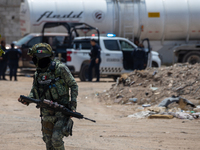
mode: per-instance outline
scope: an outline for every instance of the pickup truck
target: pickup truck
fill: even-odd
[[[123,73],[128,73],[132,71],[133,71],[133,67],[132,61],[133,63],[133,58],[131,57],[131,53],[135,50],[142,49],[138,47],[133,43],[125,38],[118,37],[114,37],[100,36],[99,38],[94,36],[90,36],[88,37],[77,37],[73,40],[72,45],[73,48],[67,49],[67,60],[66,64],[70,70],[74,75],[78,75],[81,81],[87,81],[88,79],[88,69],[90,61],[90,57],[89,55],[91,47],[90,43],[90,39],[94,39],[99,42],[99,45],[101,49],[101,58],[102,60],[100,66],[100,74],[112,77],[115,79]],[[146,67],[160,67],[161,65],[161,60],[158,53],[157,52],[151,51],[147,48],[141,48],[146,52],[147,56],[146,63]]]

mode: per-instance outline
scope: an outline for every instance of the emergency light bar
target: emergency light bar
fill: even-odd
[[[116,37],[116,35],[111,33],[109,33],[108,32],[107,37]]]

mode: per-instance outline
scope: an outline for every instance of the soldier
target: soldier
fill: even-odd
[[[10,81],[12,81],[12,76],[16,77],[15,78],[15,81],[17,81],[17,71],[19,58],[20,58],[22,54],[21,50],[17,49],[15,49],[15,44],[13,43],[11,43],[11,49],[8,50],[6,54],[8,58],[8,62],[10,70]]]
[[[5,74],[7,66],[7,55],[6,54],[2,54],[2,56],[0,58],[0,81],[1,79],[4,80],[8,80],[5,78]],[[6,53],[7,52],[5,46],[5,41],[1,41],[1,49]],[[2,75],[2,79],[1,77]]]
[[[29,97],[42,100],[45,99],[49,99],[65,106],[71,110],[75,112],[77,104],[76,100],[78,93],[78,87],[76,82],[69,70],[65,65],[60,63],[59,61],[55,61],[52,59],[53,55],[52,49],[50,45],[45,43],[40,43],[35,45],[29,49],[28,55],[32,56],[32,59],[37,68],[34,77],[33,85],[30,93]],[[63,137],[66,136],[72,135],[72,130],[73,122],[71,118],[63,115],[61,112],[50,111],[46,109],[41,109],[40,107],[41,117],[42,129],[43,139],[46,144],[46,150],[65,150],[64,146]],[[71,101],[69,101],[69,87],[71,90]],[[23,102],[23,99],[17,99]],[[29,105],[25,102],[24,103],[25,105]]]

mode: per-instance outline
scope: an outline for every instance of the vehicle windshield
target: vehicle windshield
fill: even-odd
[[[27,43],[33,36],[32,35],[28,35],[22,38],[18,41],[17,42],[15,45],[18,46],[22,46],[22,45]]]

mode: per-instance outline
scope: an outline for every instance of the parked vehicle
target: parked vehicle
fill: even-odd
[[[102,75],[112,76],[114,78],[121,75],[122,73],[126,73],[130,72],[134,70],[133,66],[134,64],[133,63],[134,57],[132,57],[132,52],[135,50],[141,50],[145,51],[146,55],[144,56],[146,56],[144,66],[146,63],[146,67],[160,67],[161,65],[161,61],[157,52],[151,51],[150,50],[150,46],[148,42],[148,48],[139,48],[133,43],[127,39],[126,38],[116,37],[110,37],[100,36],[100,39],[98,40],[98,37],[78,37],[74,39],[73,44],[72,42],[73,48],[71,49],[67,49],[67,61],[66,65],[70,68],[71,72],[78,75],[81,81],[87,81],[88,77],[88,70],[90,58],[89,54],[91,49],[90,40],[92,38],[99,42],[99,46],[101,47],[101,55],[102,61],[100,67],[101,76]],[[145,41],[149,42],[147,38]]]
[[[40,32],[45,22],[58,22],[62,21],[69,22],[84,22],[98,28],[101,34],[113,33],[120,37],[124,37],[133,41],[135,37],[141,40],[147,38],[151,41],[151,46],[153,51],[157,51],[162,57],[162,64],[171,64],[173,61],[174,50],[176,50],[175,62],[189,62],[191,63],[200,62],[200,50],[199,46],[200,40],[200,22],[199,15],[200,17],[199,0],[189,0],[185,1],[181,0],[118,0],[64,0],[52,0],[47,2],[39,0],[26,0],[21,4],[20,17],[21,31],[23,35],[29,33]],[[63,28],[57,28],[55,29],[49,29],[48,32],[62,32]],[[82,37],[84,33],[80,31],[79,33]]]
[[[55,54],[55,56],[63,62],[66,62],[66,49],[69,48],[70,48],[72,41],[74,37],[78,37],[80,35],[77,33],[77,29],[80,30],[88,30],[86,31],[92,30],[96,30],[96,28],[84,23],[77,23],[57,22],[46,22],[43,26],[41,33],[32,33],[27,35],[15,43],[16,47],[17,48],[21,49],[22,53],[22,57],[19,62],[20,65],[18,66],[25,68],[30,68],[35,67],[32,62],[31,57],[30,58],[27,54],[28,49],[32,47],[34,45],[42,42],[50,44]],[[61,26],[65,28],[65,33],[46,33],[45,31],[49,29],[53,29]],[[99,32],[98,30],[95,32]]]
[[[44,42],[45,42],[51,45],[54,51],[55,51],[57,47],[65,45],[65,42],[68,41],[69,36],[68,35],[67,33],[45,33],[43,37],[41,33],[32,33],[27,35],[15,43],[16,48],[17,48],[21,49],[22,53],[22,56],[19,62],[19,67],[28,68],[35,68],[35,66],[32,62],[32,58],[31,57],[27,55],[28,49],[32,47],[34,45],[38,43],[42,42],[42,38],[44,38]],[[66,53],[65,51],[65,55],[66,57]],[[64,58],[66,58],[65,56]],[[66,51],[66,48],[65,49]]]

